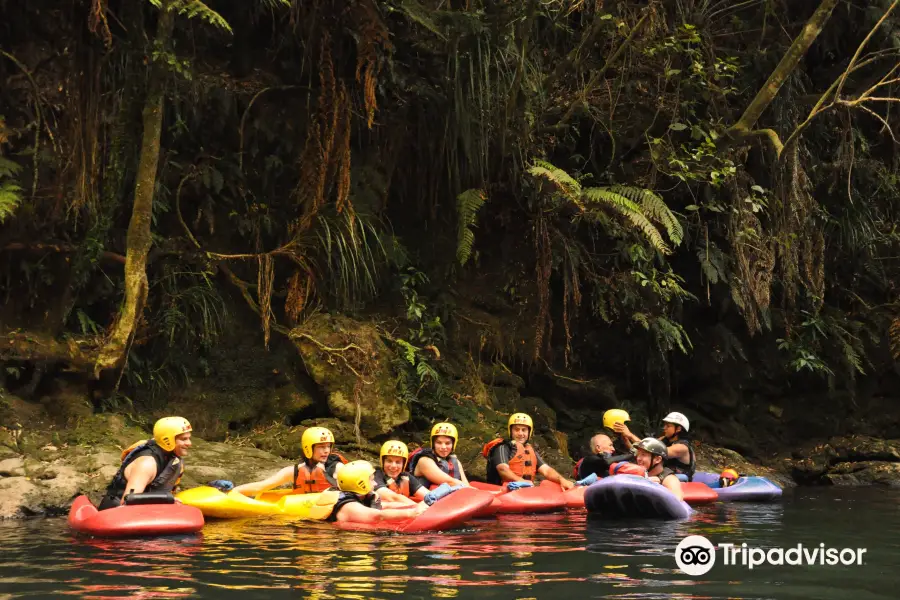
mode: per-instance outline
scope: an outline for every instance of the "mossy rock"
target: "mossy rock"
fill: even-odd
[[[304,324],[303,330],[293,337],[309,374],[326,394],[330,414],[344,421],[354,422],[359,415],[360,429],[365,437],[380,436],[407,422],[410,417],[409,407],[397,396],[395,375],[390,365],[394,353],[386,346],[374,326],[339,315],[317,315]],[[357,374],[363,375],[363,381]]]
[[[203,438],[218,441],[224,440],[235,430],[250,429],[261,424],[286,423],[308,412],[316,402],[309,392],[289,382],[274,388],[260,387],[241,387],[234,389],[209,389],[196,383],[177,395],[155,418],[174,414],[182,416],[190,421],[195,432]]]

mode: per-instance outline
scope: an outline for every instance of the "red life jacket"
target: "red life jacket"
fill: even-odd
[[[621,475],[625,474],[642,476],[643,477],[647,477],[647,472],[645,468],[634,463],[628,462],[618,462],[611,465],[610,464],[609,475]]]
[[[572,471],[572,478],[574,479],[578,479],[578,475],[580,467],[584,460],[584,458],[580,458],[575,464]]]

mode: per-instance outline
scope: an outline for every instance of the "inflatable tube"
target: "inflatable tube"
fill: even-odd
[[[719,496],[717,491],[702,483],[698,482],[682,482],[683,499],[687,504],[692,505],[708,504],[716,501]]]
[[[179,504],[157,504],[125,505],[99,512],[85,495],[75,498],[68,516],[68,522],[71,528],[79,532],[102,537],[135,537],[195,533],[204,526],[204,515],[197,508]]]
[[[375,523],[338,522],[333,525],[339,529],[373,531],[390,531],[406,533],[412,533],[426,531],[442,531],[459,528],[467,521],[477,515],[492,504],[494,496],[486,491],[470,488],[462,488],[437,501],[422,514],[412,519],[399,521],[383,521]]]
[[[691,515],[692,510],[688,504],[676,498],[671,492],[661,485],[641,477],[629,475],[617,475],[605,478],[589,486],[585,492],[585,506],[590,513],[598,513],[609,517],[620,518],[625,517],[642,518],[685,519]]]
[[[718,497],[716,491],[701,483],[682,483],[682,488],[685,502],[690,505],[697,505],[715,502]],[[566,508],[576,509],[585,507],[585,492],[588,487],[578,486],[564,492],[563,493],[558,484],[546,480],[541,482],[541,486],[554,486],[556,490],[563,495],[565,502]]]
[[[757,476],[744,476],[739,478],[735,484],[726,488],[719,487],[719,474],[706,472],[695,472],[693,482],[704,484],[717,492],[719,501],[766,502],[779,501],[783,494],[783,490],[778,486],[766,478]]]
[[[496,496],[491,508],[494,514],[510,514],[543,513],[561,510],[566,507],[566,502],[558,485],[548,486],[541,485],[534,487],[520,489],[512,492],[506,491],[505,487],[479,482],[471,482],[472,487],[481,490],[490,492]]]
[[[548,480],[544,480],[540,483],[540,487],[544,487],[555,490],[555,492],[562,495],[565,508],[570,509],[585,508],[584,494],[587,487],[583,486],[577,486],[564,492],[558,484]]]
[[[225,493],[215,488],[207,486],[200,486],[178,493],[176,498],[186,505],[195,507],[201,511],[205,517],[226,519],[251,517],[265,515],[276,514],[279,510],[274,502],[263,502],[234,491]]]
[[[269,515],[287,516],[307,520],[324,520],[330,515],[334,500],[325,495],[334,493],[293,494],[288,490],[275,490],[250,498],[235,492],[224,493],[212,487],[201,486],[181,493],[176,497],[185,504],[196,507],[209,517],[226,518],[236,518]],[[490,507],[494,500],[494,494],[470,488],[463,488],[439,500],[424,513],[415,518],[401,521],[384,521],[376,523],[334,523],[339,527],[345,529],[376,530],[411,532],[431,530],[444,530],[458,527],[467,520]]]

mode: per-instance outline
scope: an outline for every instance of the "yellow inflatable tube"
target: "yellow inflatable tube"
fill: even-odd
[[[225,493],[208,486],[202,486],[180,492],[176,497],[183,504],[196,507],[207,517],[227,519],[242,518],[266,515],[281,515],[310,520],[323,520],[329,516],[337,500],[338,492],[332,491],[309,494],[290,494],[291,490],[279,490],[260,494],[253,499],[235,491]]]

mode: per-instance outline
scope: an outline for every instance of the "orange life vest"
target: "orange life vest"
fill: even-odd
[[[339,461],[345,465],[348,461],[341,455],[333,452],[328,458],[322,468],[315,466],[311,468],[306,462],[296,464],[294,467],[294,474],[293,493],[301,494],[322,492],[332,487],[336,488],[337,484],[334,478],[328,474],[327,470],[333,470],[333,465]]]
[[[501,438],[498,438],[484,445],[482,454],[487,458],[495,447],[503,443],[509,444],[514,453],[506,464],[514,474],[528,481],[532,481],[537,473],[537,457],[530,444],[522,444],[513,440],[508,441]]]
[[[405,477],[401,474],[399,478],[400,480],[398,484],[398,481],[390,478],[388,480],[387,486],[391,491],[409,498],[411,497],[410,491],[409,478]]]

